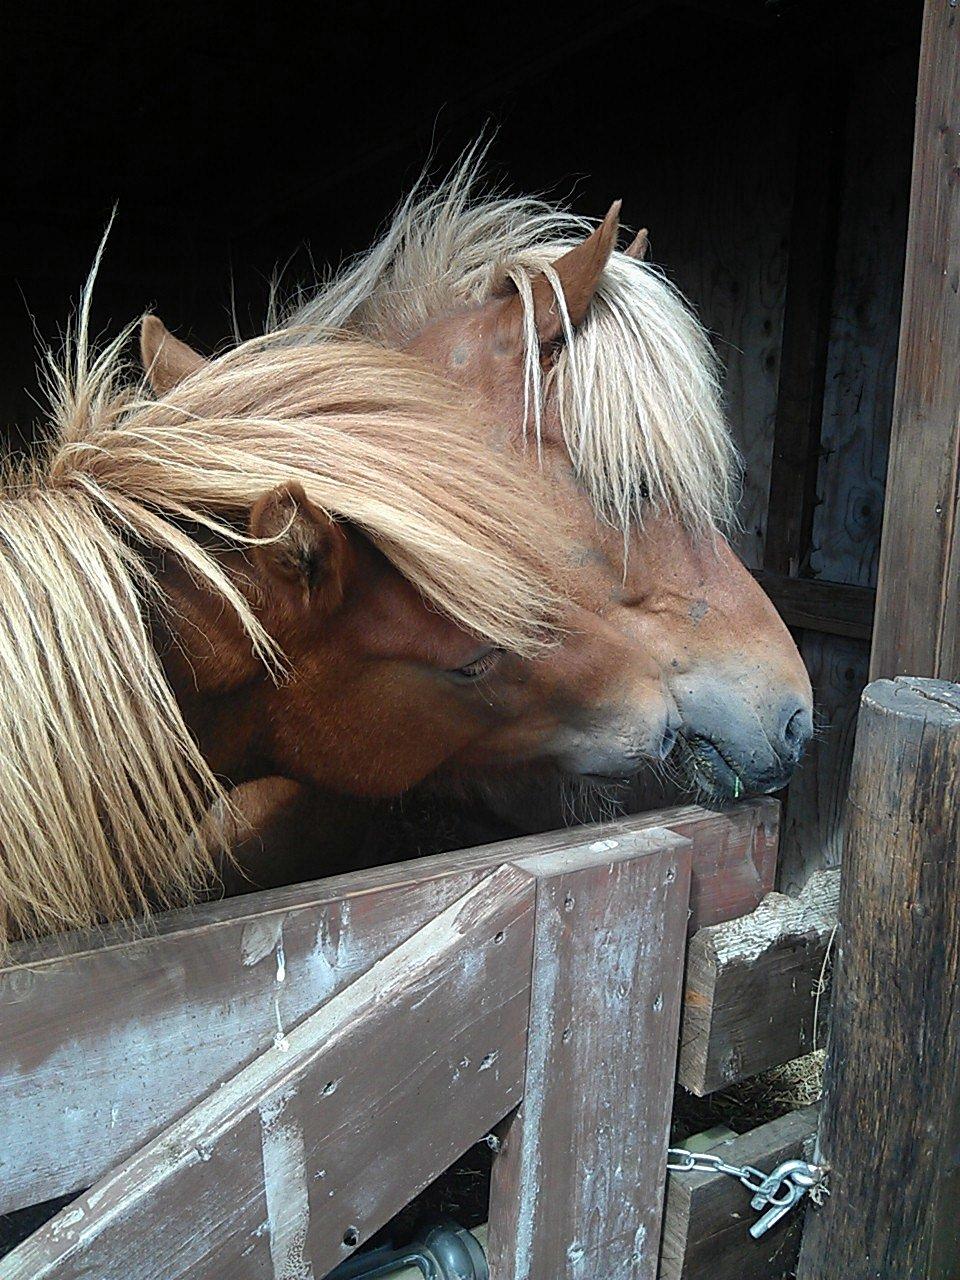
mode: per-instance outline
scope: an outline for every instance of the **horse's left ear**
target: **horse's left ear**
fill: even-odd
[[[263,540],[252,547],[252,559],[273,590],[297,609],[326,612],[337,607],[343,599],[353,557],[348,536],[344,528],[308,499],[300,483],[288,482],[264,494],[252,508],[249,525],[251,537]]]
[[[553,265],[562,290],[571,326],[577,328],[585,318],[617,239],[621,201],[617,200],[611,207],[601,224],[581,243],[556,260]],[[539,275],[532,282],[535,325],[544,358],[548,358],[563,339],[564,328],[553,287],[545,275]],[[502,304],[502,310],[497,322],[497,340],[499,344],[514,346],[519,350],[523,349],[524,316],[522,299],[517,293]]]
[[[166,394],[191,374],[208,363],[204,358],[185,343],[173,336],[157,316],[147,315],[142,320],[140,341],[142,362],[145,374],[154,392],[159,396]]]

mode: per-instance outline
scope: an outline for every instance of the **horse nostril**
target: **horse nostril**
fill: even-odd
[[[810,715],[806,709],[801,707],[795,710],[788,719],[783,730],[783,740],[788,750],[793,754],[798,756],[812,733],[812,723]]]

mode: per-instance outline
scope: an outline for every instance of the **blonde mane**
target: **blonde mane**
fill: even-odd
[[[150,618],[165,607],[149,567],[159,553],[179,558],[199,583],[237,612],[255,651],[275,678],[284,679],[284,659],[235,579],[188,528],[209,529],[220,544],[247,547],[246,520],[257,498],[280,483],[298,480],[314,504],[361,527],[432,605],[494,644],[529,654],[548,640],[556,603],[547,584],[555,545],[528,485],[488,451],[478,450],[462,398],[408,358],[354,339],[307,347],[250,342],[205,366],[161,400],[124,381],[125,333],[97,356],[88,351],[85,302],[65,359],[47,367],[53,406],[51,437],[39,461],[7,477],[0,504],[0,954],[9,938],[81,926],[188,899],[210,874],[209,812],[229,813],[229,802],[189,733],[151,640]]]
[[[681,296],[657,269],[617,251],[612,255],[584,323],[573,333],[552,264],[593,230],[588,221],[538,198],[477,195],[482,149],[474,146],[442,184],[431,190],[422,179],[402,204],[380,242],[322,284],[312,296],[300,295],[285,317],[300,332],[348,329],[387,345],[400,345],[442,314],[487,301],[512,281],[526,304],[526,426],[538,436],[546,396],[555,393],[564,435],[579,477],[599,512],[625,529],[649,504],[668,507],[695,530],[707,530],[730,522],[738,467],[736,452],[723,417],[718,365],[707,336]],[[541,272],[551,279],[568,337],[551,373],[543,377],[532,312],[531,279]]]

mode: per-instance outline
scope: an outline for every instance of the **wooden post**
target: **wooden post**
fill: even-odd
[[[494,1165],[491,1192],[488,1255],[493,1280],[656,1280],[664,1187],[664,1172],[677,1043],[689,881],[689,851],[665,830],[644,850],[637,844],[608,837],[578,851],[518,862],[538,879],[530,1020],[524,1098]]]
[[[827,1068],[818,1157],[830,1166],[830,1196],[821,1208],[808,1210],[798,1280],[954,1280],[960,1273],[960,806],[960,686],[927,679],[909,678],[872,683],[864,692],[851,782]]]
[[[960,537],[958,531],[960,424],[960,79],[960,8],[951,0],[926,0],[922,36],[904,293],[870,678],[909,673],[960,679]]]

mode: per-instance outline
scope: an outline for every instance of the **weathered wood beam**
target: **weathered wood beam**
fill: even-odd
[[[759,1215],[750,1208],[750,1193],[733,1177],[717,1172],[669,1173],[668,1179],[659,1280],[777,1280],[792,1273],[799,1245],[803,1211],[796,1210],[757,1241],[749,1235],[749,1228]],[[750,1132],[712,1145],[707,1150],[735,1166],[751,1165],[768,1172],[787,1159],[806,1158],[805,1149],[816,1134],[817,1107],[808,1107],[767,1123]]]
[[[772,892],[751,915],[700,930],[692,939],[688,954],[678,1072],[679,1084],[701,1096],[808,1053],[814,1046],[814,1020],[818,1005],[816,994],[828,944],[836,925],[840,870],[815,872],[797,899]],[[820,1016],[826,1016],[827,1003],[821,1000]]]
[[[502,863],[537,852],[572,848],[608,837],[627,840],[662,825],[690,839],[694,868],[690,928],[751,911],[774,884],[779,806],[761,799],[721,815],[691,806],[592,827],[542,835],[215,903],[158,917],[149,933],[125,926],[24,948],[0,977],[0,1213],[89,1186],[269,1046],[278,1030],[296,1025]],[[286,981],[276,983],[281,954]]]
[[[794,203],[791,220],[789,262],[763,564],[766,569],[795,578],[810,547],[816,488],[842,176],[842,138],[846,102],[838,70],[828,65],[813,69],[801,103]]]
[[[580,1280],[585,1276],[609,1280],[656,1280],[663,1195],[663,1173],[672,1102],[689,880],[689,852],[675,844],[643,858],[632,857],[612,840],[601,840],[585,851],[520,862],[538,880],[530,1029],[523,1101],[494,1164],[490,1204],[488,1255],[492,1280]]]
[[[908,678],[872,683],[863,694],[850,790],[824,1097],[817,1160],[830,1165],[830,1195],[821,1209],[808,1211],[798,1275],[802,1280],[897,1280],[901,1277],[952,1280],[960,1273],[960,807],[960,686],[927,679]]]
[[[526,872],[506,866],[486,878],[410,937],[177,1122],[0,1261],[1,1280],[72,1280],[95,1275],[101,1280],[201,1280],[324,1276],[517,1103],[524,1083],[536,882]]]
[[[926,0],[922,31],[913,168],[900,339],[878,581],[877,611],[871,660],[871,679],[909,673],[960,680],[960,181],[960,12],[952,0]]]
[[[872,633],[876,592],[870,588],[818,579],[794,578],[767,570],[757,570],[754,575],[761,586],[770,597],[788,626],[859,639],[869,639]]]

